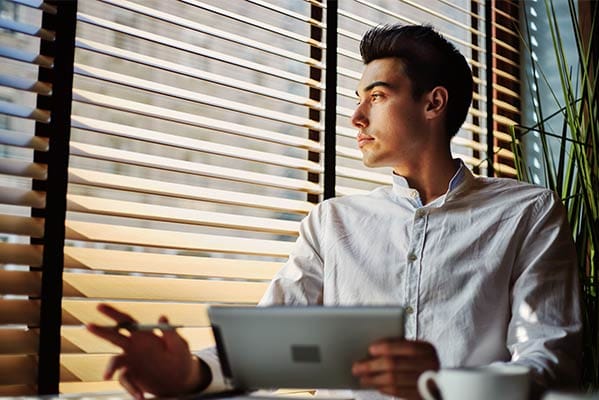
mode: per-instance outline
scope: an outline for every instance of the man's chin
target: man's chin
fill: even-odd
[[[362,160],[363,165],[369,168],[375,168],[380,167],[379,163],[376,162],[376,160],[374,160],[364,157]]]

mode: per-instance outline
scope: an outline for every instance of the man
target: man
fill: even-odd
[[[390,26],[374,28],[365,34],[360,46],[365,67],[357,92],[359,101],[352,119],[364,163],[370,167],[393,167],[393,186],[380,188],[366,195],[348,196],[323,202],[302,221],[299,238],[289,260],[273,280],[260,305],[296,304],[348,305],[397,304],[407,308],[405,339],[393,338],[373,344],[369,350],[371,358],[354,363],[352,370],[367,391],[355,393],[356,398],[378,398],[383,394],[417,399],[416,380],[423,371],[443,367],[512,363],[528,366],[535,386],[542,387],[576,383],[579,372],[580,336],[581,328],[574,249],[561,202],[551,191],[506,179],[475,177],[461,162],[451,157],[450,140],[466,118],[472,95],[472,75],[465,59],[453,46],[428,26]],[[120,370],[120,382],[132,394],[140,399],[144,392],[166,395],[224,388],[216,355],[212,348],[192,356],[185,341],[175,332],[164,331],[163,338],[148,332],[133,332],[129,338],[111,329],[90,325],[89,330],[125,350],[111,361],[106,376]],[[103,304],[99,310],[119,322],[132,321],[129,316]]]

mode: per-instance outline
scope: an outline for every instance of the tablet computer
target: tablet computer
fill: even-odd
[[[368,358],[368,345],[379,339],[404,336],[404,308],[397,306],[334,307],[316,306],[239,307],[211,306],[208,311],[224,376],[234,388],[241,390],[276,388],[307,388],[318,389],[359,388],[359,382],[351,373],[352,362]]]

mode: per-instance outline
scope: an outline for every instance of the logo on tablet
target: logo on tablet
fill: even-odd
[[[319,347],[315,345],[291,345],[292,360],[295,362],[302,363],[320,363],[321,359]]]

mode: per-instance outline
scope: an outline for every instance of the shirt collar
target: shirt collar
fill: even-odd
[[[428,204],[434,204],[443,205],[448,194],[456,192],[458,188],[459,188],[471,180],[473,176],[472,172],[466,167],[461,159],[454,159],[455,162],[459,164],[458,169],[452,178],[449,183],[447,192],[440,197]],[[413,202],[415,206],[422,207],[423,205],[420,199],[420,195],[416,189],[410,188],[406,178],[397,174],[393,173],[393,191],[395,195],[401,198],[406,198]]]

